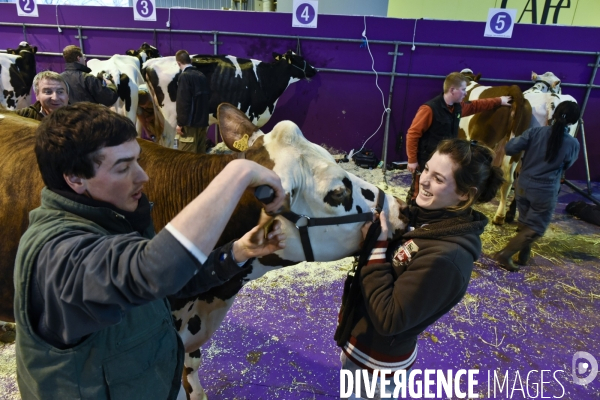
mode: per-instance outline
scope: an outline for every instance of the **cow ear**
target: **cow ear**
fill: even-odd
[[[223,140],[229,149],[235,152],[245,152],[253,143],[260,131],[256,126],[252,124],[248,117],[237,108],[231,104],[227,103],[221,103],[217,109],[217,118],[219,126],[219,130]]]
[[[132,50],[127,50],[126,53],[126,55],[135,56],[136,54],[135,55],[135,50],[131,49]]]
[[[272,54],[273,58],[277,61],[279,61],[282,56],[281,54],[274,52]]]
[[[532,71],[531,81],[532,79],[532,81],[536,81],[537,79],[537,75],[536,73]]]
[[[558,80],[554,82],[553,81],[552,88],[556,88],[556,87],[562,83],[560,82],[562,81]]]
[[[36,47],[38,46],[33,46],[33,52],[32,50],[33,54],[37,53],[38,48]]]
[[[16,53],[14,49],[8,48],[6,50],[7,55],[8,54],[14,54]]]
[[[479,81],[481,77],[481,73],[479,73],[475,76],[474,80],[475,82],[479,82]]]

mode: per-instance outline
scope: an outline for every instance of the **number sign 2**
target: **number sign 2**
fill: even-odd
[[[318,1],[302,0],[294,0],[293,5],[293,18],[292,25],[293,27],[312,28],[317,28],[318,6]]]
[[[18,16],[33,17],[38,17],[38,10],[36,0],[17,0],[16,3]]]
[[[491,8],[489,11],[484,36],[489,37],[494,37],[511,38],[514,25],[516,18],[516,9],[507,9]]]
[[[156,21],[156,11],[155,0],[134,0],[134,8],[133,6],[134,14],[134,20],[145,21]]]

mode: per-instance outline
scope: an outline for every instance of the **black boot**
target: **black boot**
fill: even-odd
[[[528,227],[522,224],[519,224],[518,232],[522,232],[524,236],[524,240],[523,241],[521,250],[519,252],[517,260],[517,264],[522,265],[526,265],[530,257],[531,251],[531,244],[541,236]]]
[[[539,236],[537,233],[528,227],[523,225],[517,233],[517,235],[510,240],[506,247],[496,254],[495,259],[500,265],[503,268],[509,271],[514,272],[519,271],[520,267],[514,264],[511,257],[519,251],[519,257],[518,264],[525,265],[529,258],[531,249],[531,245]]]

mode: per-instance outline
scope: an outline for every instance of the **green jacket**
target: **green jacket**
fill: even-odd
[[[179,390],[183,364],[184,349],[180,338],[173,326],[169,304],[165,299],[154,300],[123,311],[120,322],[90,334],[74,346],[64,349],[55,348],[35,333],[30,316],[31,284],[32,274],[39,252],[49,240],[70,231],[102,235],[128,234],[134,231],[131,225],[112,210],[85,206],[45,189],[42,193],[42,206],[30,212],[30,226],[21,239],[15,265],[15,316],[17,324],[17,379],[22,399],[175,399]],[[152,223],[142,236],[149,238],[153,236]]]

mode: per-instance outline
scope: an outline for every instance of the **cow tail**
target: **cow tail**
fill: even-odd
[[[511,136],[518,136],[524,131],[518,131],[522,121],[525,117],[524,113],[525,107],[525,99],[521,90],[518,86],[512,85],[510,88],[509,94],[512,98],[511,112],[510,125],[510,132]]]
[[[152,68],[144,68],[144,78],[149,91],[153,101],[154,119],[154,130],[156,135],[157,135],[156,139],[161,143],[163,142],[164,124],[165,124],[164,117],[161,110],[158,106],[158,99],[156,95],[155,90],[151,81],[149,74],[156,73]],[[157,136],[160,135],[160,137]]]

